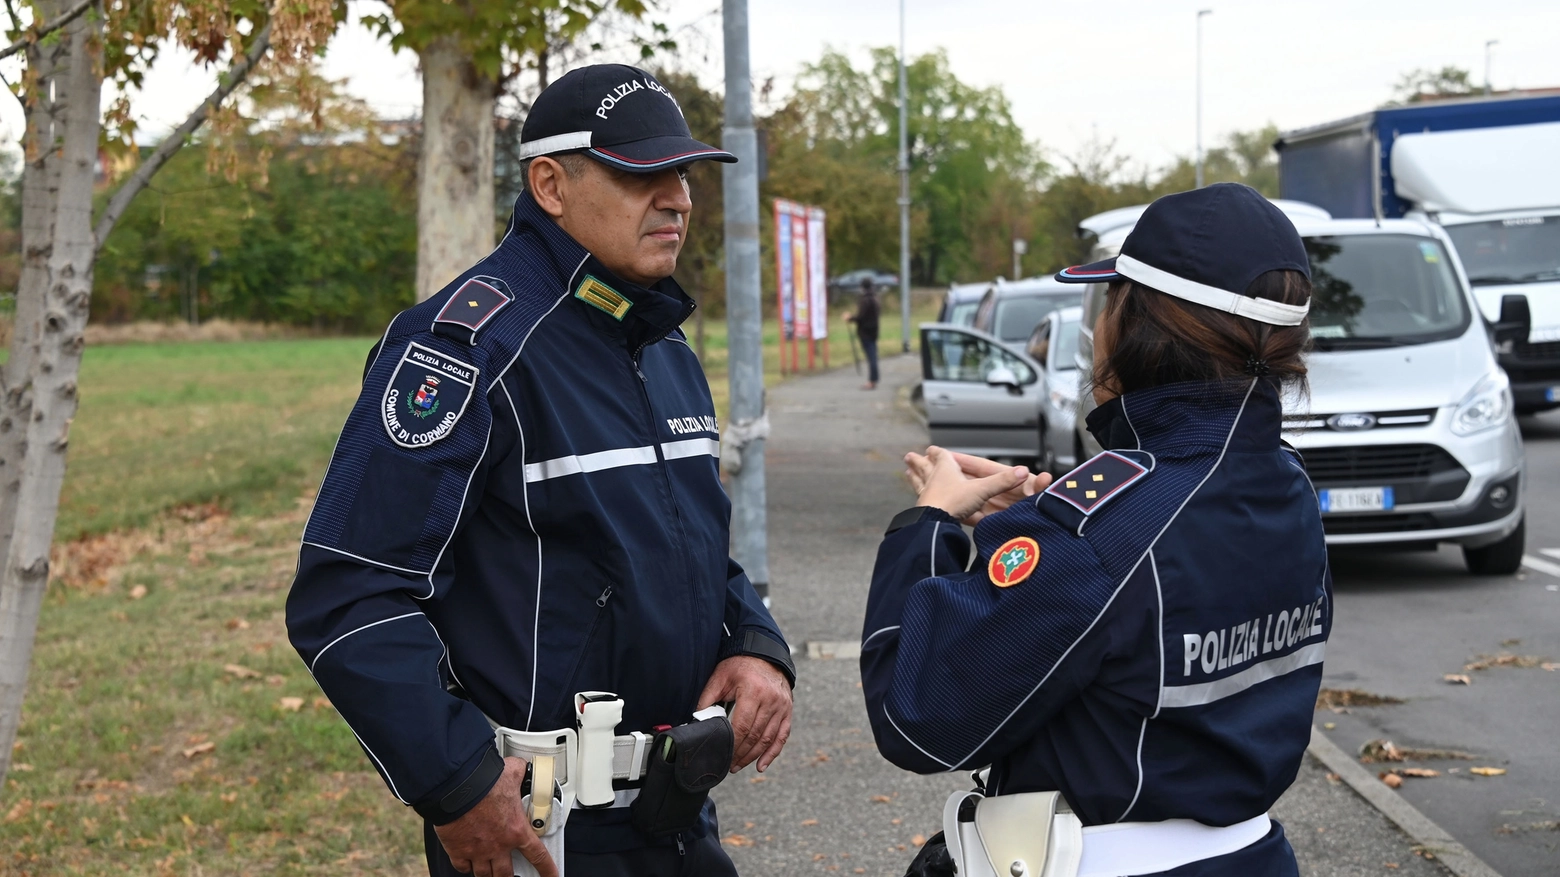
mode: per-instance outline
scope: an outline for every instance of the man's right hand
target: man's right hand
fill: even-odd
[[[521,788],[527,765],[523,759],[508,756],[502,776],[484,798],[463,816],[445,825],[435,826],[435,830],[456,870],[480,877],[513,877],[511,850],[518,850],[535,866],[541,877],[558,877],[557,867],[539,837],[531,827],[522,803]]]

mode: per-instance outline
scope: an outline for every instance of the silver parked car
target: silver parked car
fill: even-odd
[[[927,420],[931,443],[958,451],[1002,460],[1033,461],[1040,456],[1039,419],[1045,385],[1041,380],[1043,367],[1029,356],[978,329],[946,323],[928,323],[920,325],[923,380],[912,402],[922,408]]]
[[[1074,433],[1079,391],[1077,353],[1082,307],[1072,306],[1052,311],[1035,329],[1027,343],[1026,353],[1043,368],[1044,381],[1039,428],[1040,453],[1037,468],[1055,474],[1070,470],[1078,465]]]
[[[976,312],[984,295],[991,287],[993,283],[983,283],[951,284],[946,292],[938,317],[938,322],[968,326],[973,324]]]
[[[1441,227],[1410,220],[1332,220],[1317,208],[1281,204],[1306,242],[1315,289],[1310,317],[1315,348],[1308,358],[1310,397],[1286,399],[1286,438],[1302,455],[1320,502],[1329,546],[1377,544],[1432,548],[1443,541],[1460,545],[1470,571],[1481,574],[1509,574],[1519,569],[1525,542],[1524,508],[1525,462],[1508,379],[1495,360],[1489,326],[1483,321],[1451,242]],[[1085,294],[1079,354],[1080,386],[1088,386],[1092,353],[1092,326],[1104,307],[1104,285],[1090,285]],[[1117,226],[1102,233],[1092,260],[1115,255],[1131,226]],[[1084,454],[1100,450],[1082,423],[1094,400],[1086,393],[1080,401],[1077,435]]]
[[[1048,277],[1006,282],[999,277],[983,295],[972,322],[973,327],[995,337],[1008,344],[1017,346],[1025,343],[1037,325],[1054,309],[1079,304],[1082,294],[1077,285],[1063,284]]]

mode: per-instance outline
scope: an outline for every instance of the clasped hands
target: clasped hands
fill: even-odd
[[[917,505],[938,508],[965,524],[973,525],[986,516],[1005,509],[1014,503],[1036,494],[1050,485],[1053,476],[1044,473],[1032,474],[1023,466],[1007,466],[985,458],[950,451],[932,445],[924,455],[912,452],[905,455],[906,476],[917,495]]]

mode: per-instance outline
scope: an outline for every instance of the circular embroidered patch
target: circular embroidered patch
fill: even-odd
[[[1028,537],[1016,537],[1003,544],[992,556],[988,564],[988,573],[994,585],[1003,588],[1010,587],[1027,579],[1038,566],[1041,556],[1041,549],[1036,541]]]

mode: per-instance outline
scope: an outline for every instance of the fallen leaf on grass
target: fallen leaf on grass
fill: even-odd
[[[283,685],[286,681],[286,677],[281,675],[270,675],[265,678],[266,684],[274,687]]]
[[[130,590],[128,595],[130,599],[135,600],[142,599],[147,594],[148,590],[145,585],[140,585],[136,585]]]
[[[1482,776],[1499,776],[1507,773],[1506,768],[1484,767],[1471,767],[1468,772]]]
[[[220,798],[224,803],[231,804],[237,801],[238,793],[237,791],[221,794]]]
[[[1403,780],[1397,773],[1383,773],[1380,777],[1384,784],[1391,788],[1396,789],[1402,786]]]
[[[181,753],[187,760],[203,754],[208,753],[214,750],[216,743],[209,741],[182,749]]]
[[[7,823],[12,823],[18,821],[27,815],[31,811],[33,804],[31,799],[22,799],[13,806],[7,813],[3,820]]]
[[[240,618],[233,618],[228,620],[225,624],[226,629],[230,631],[239,630],[245,630],[249,629],[250,625],[248,621]]]
[[[239,679],[258,678],[263,675],[259,672],[254,670],[237,664],[229,663],[224,666],[223,671]]]
[[[301,697],[283,697],[279,699],[278,706],[282,711],[291,712],[295,712],[300,711],[305,700]]]
[[[24,763],[16,763],[12,765],[11,770],[15,772],[29,772],[35,769],[32,764]]]
[[[326,697],[318,696],[312,700],[311,706],[316,709],[324,709],[333,708],[332,704]]]
[[[1469,676],[1464,674],[1445,674],[1442,680],[1452,684],[1471,685],[1471,680]]]
[[[1434,769],[1420,768],[1404,768],[1397,772],[1404,776],[1423,778],[1440,777],[1440,772]]]

